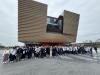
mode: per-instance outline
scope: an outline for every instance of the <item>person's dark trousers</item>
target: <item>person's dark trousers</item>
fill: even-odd
[[[13,61],[13,55],[11,53],[9,56],[9,61]]]
[[[34,57],[37,57],[37,53],[35,51],[34,53]]]
[[[78,54],[81,54],[81,48],[78,49]]]
[[[13,56],[13,61],[17,60],[16,59],[16,56],[14,54]]]
[[[29,51],[27,52],[28,58],[29,59],[30,59],[30,55]]]
[[[50,48],[46,48],[46,54],[50,55]]]
[[[95,52],[97,53],[97,47],[94,47]]]
[[[45,50],[42,48],[41,47],[40,53],[40,57],[43,58],[44,56],[43,52],[44,53],[43,51]]]
[[[40,58],[39,57],[39,53],[36,53],[36,57]]]
[[[75,55],[75,51],[73,51],[74,56]]]
[[[9,61],[14,61],[16,58],[16,56],[11,54],[9,56]]]
[[[95,51],[97,53],[98,53],[96,49]]]
[[[28,52],[28,58],[29,60],[32,56],[32,53]]]
[[[90,52],[91,56],[93,56],[92,48],[91,47]]]

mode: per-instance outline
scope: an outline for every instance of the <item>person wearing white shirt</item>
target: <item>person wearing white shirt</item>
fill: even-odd
[[[10,62],[13,62],[16,58],[16,49],[14,48],[12,49],[10,49],[10,55],[9,56]]]

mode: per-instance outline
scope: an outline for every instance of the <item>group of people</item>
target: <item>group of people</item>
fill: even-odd
[[[29,59],[33,57],[38,58],[42,58],[50,56],[66,55],[69,54],[87,54],[88,53],[92,55],[92,48],[93,50],[93,47],[97,54],[97,47],[85,46],[26,46],[22,47],[13,47],[12,49],[8,49],[4,50],[3,57],[3,63],[11,62],[23,60],[21,59]]]

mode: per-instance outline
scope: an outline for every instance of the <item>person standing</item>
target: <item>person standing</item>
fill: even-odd
[[[41,48],[37,46],[35,49],[35,57],[39,58],[40,49]]]
[[[90,47],[90,52],[91,56],[93,56],[92,47]]]
[[[25,50],[26,51],[25,47],[21,48],[23,49],[22,52],[21,60],[22,58],[24,61],[25,57],[25,52],[26,54]]]
[[[12,48],[11,50],[10,48],[10,55],[9,56],[10,62],[14,62],[14,61],[16,58],[16,48]]]
[[[32,58],[32,48],[30,47],[28,47],[28,59]]]
[[[95,46],[94,45],[94,49],[97,54],[98,52],[97,51],[97,47]]]
[[[16,56],[16,61],[20,61],[21,57],[21,48],[19,47],[17,47]]]
[[[6,64],[8,62],[9,58],[9,50],[5,49],[3,53],[3,63]]]

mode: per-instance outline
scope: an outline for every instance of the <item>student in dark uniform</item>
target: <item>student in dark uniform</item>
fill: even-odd
[[[50,55],[50,48],[48,47],[46,47],[46,54],[49,55]]]
[[[28,47],[28,53],[27,51],[28,57],[29,60],[32,56],[32,48],[30,47]]]
[[[25,56],[26,50],[24,46],[22,54],[21,59],[25,59]]]
[[[41,47],[40,52],[40,57],[43,58],[44,56],[45,51],[44,47]]]
[[[21,49],[20,47],[17,47],[16,56],[16,61],[20,61],[21,57],[21,51],[20,53]]]
[[[16,48],[14,48],[10,50],[10,53],[9,58],[10,62],[13,62],[16,58]]]

